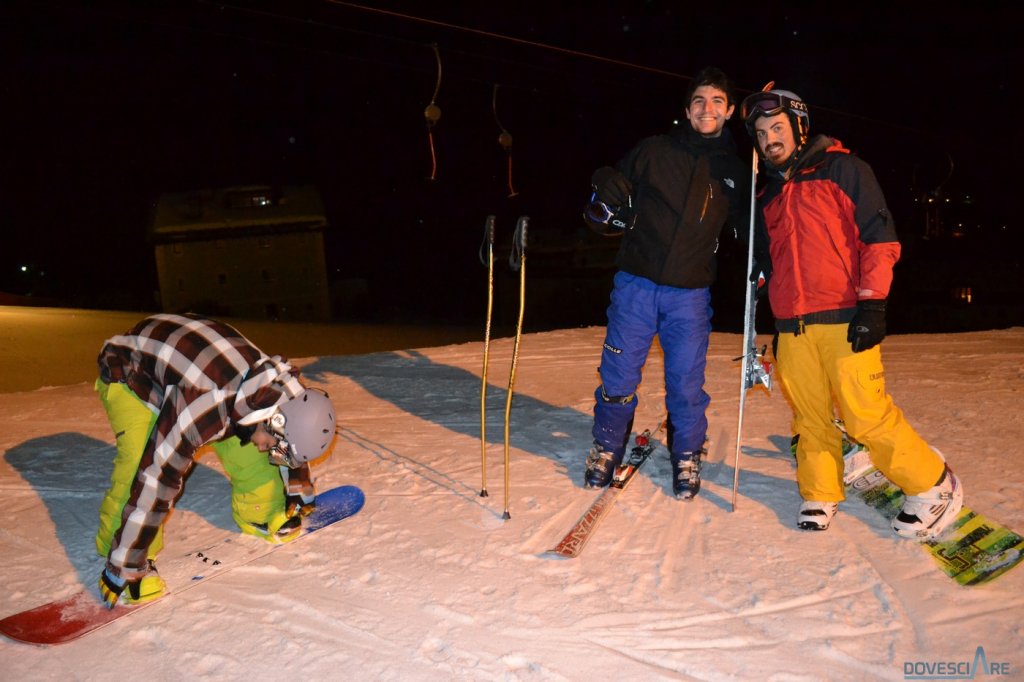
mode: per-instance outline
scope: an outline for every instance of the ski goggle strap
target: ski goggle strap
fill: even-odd
[[[597,198],[596,192],[593,192],[589,201],[584,208],[585,218],[593,222],[604,224],[608,223],[614,215],[614,212],[604,203]]]
[[[807,116],[807,106],[802,100],[795,99],[777,91],[766,91],[752,94],[743,100],[741,107],[741,117],[747,123],[760,116],[773,116],[790,110],[797,115]]]

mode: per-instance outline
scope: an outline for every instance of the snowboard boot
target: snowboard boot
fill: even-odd
[[[812,530],[823,531],[828,529],[833,518],[836,513],[838,506],[838,502],[827,502],[809,501],[805,500],[801,504],[797,519],[797,526],[804,530]]]
[[[297,515],[289,516],[283,510],[265,523],[246,522],[238,518],[234,519],[243,533],[259,537],[273,544],[281,544],[289,542],[299,537],[302,529],[301,522],[301,517]]]
[[[612,452],[605,450],[600,444],[595,441],[588,454],[584,476],[585,488],[602,488],[608,486],[612,479],[616,469],[622,461],[622,456],[617,456]]]
[[[937,484],[927,491],[913,496],[906,496],[901,512],[892,520],[893,531],[901,537],[923,541],[933,539],[942,533],[956,518],[963,505],[963,491],[959,480],[947,465]]]
[[[695,452],[684,452],[677,456],[673,456],[671,460],[673,479],[673,492],[677,499],[688,500],[696,496],[700,490],[701,482],[700,476],[702,451]]]

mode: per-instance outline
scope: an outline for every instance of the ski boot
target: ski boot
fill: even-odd
[[[673,492],[677,499],[688,500],[696,496],[700,490],[701,482],[700,478],[702,451],[685,452],[671,458],[673,478]]]
[[[605,450],[596,440],[588,454],[584,476],[584,483],[586,488],[602,488],[608,486],[612,479],[616,469],[622,461],[622,456]]]
[[[956,518],[963,505],[963,491],[959,480],[947,465],[937,484],[930,489],[917,495],[906,497],[901,511],[892,521],[893,531],[901,537],[923,541],[933,539],[942,533]]]
[[[833,518],[837,512],[838,506],[838,502],[827,502],[809,501],[805,500],[801,504],[797,519],[797,525],[800,529],[809,530],[823,531],[828,529]]]

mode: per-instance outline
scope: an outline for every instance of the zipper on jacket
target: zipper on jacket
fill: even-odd
[[[710,200],[713,199],[713,186],[709,183],[705,197],[700,217],[699,222],[702,222],[706,214]]]
[[[853,288],[855,293],[858,289],[858,285],[855,281],[847,262],[833,237],[832,233],[828,228],[827,223],[823,223],[822,228],[829,240],[831,246],[842,266],[848,279],[849,284]]]

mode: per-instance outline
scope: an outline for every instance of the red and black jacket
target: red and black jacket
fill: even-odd
[[[852,318],[858,299],[886,299],[892,282],[894,265],[900,257],[900,248],[893,220],[887,208],[882,191],[870,166],[844,148],[839,140],[820,135],[811,139],[800,153],[789,179],[772,170],[768,172],[769,181],[758,195],[757,227],[759,260],[770,255],[769,300],[780,331],[792,331],[793,324],[844,322]]]

